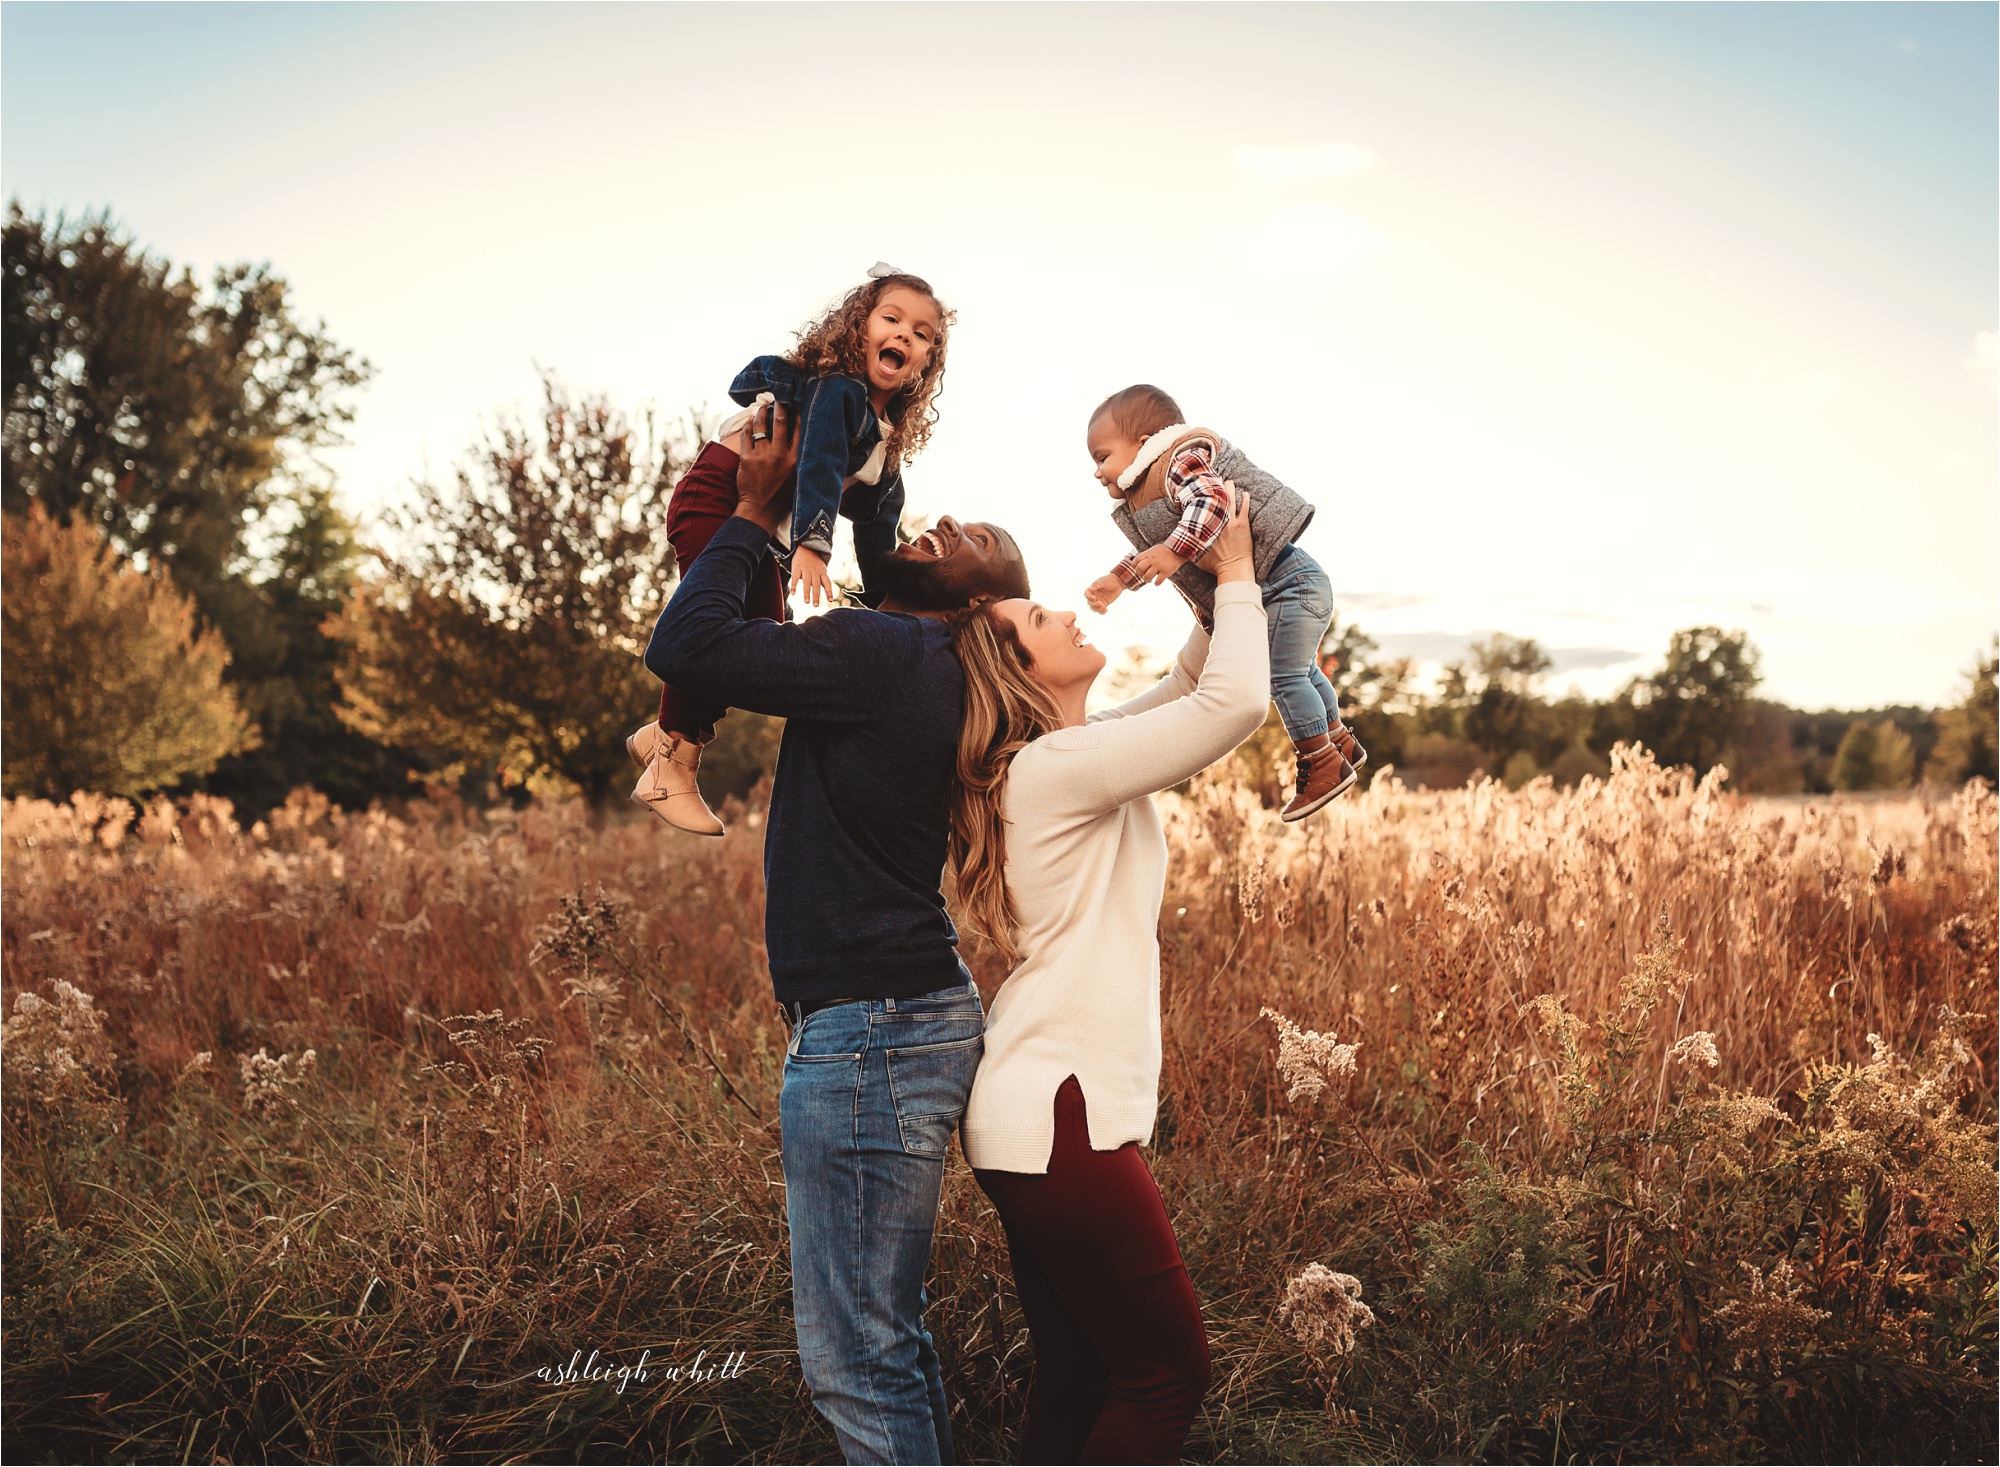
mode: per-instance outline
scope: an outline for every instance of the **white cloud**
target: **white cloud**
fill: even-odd
[[[1296,276],[1325,274],[1381,250],[1382,237],[1372,222],[1323,203],[1301,203],[1275,208],[1256,229],[1236,235],[1232,242],[1235,255],[1244,263]]]
[[[1309,147],[1262,147],[1246,144],[1238,148],[1235,158],[1238,167],[1256,177],[1271,182],[1289,182],[1347,176],[1362,172],[1374,166],[1378,160],[1371,150],[1352,144],[1328,143]]]

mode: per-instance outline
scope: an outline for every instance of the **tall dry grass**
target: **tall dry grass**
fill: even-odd
[[[1164,798],[1174,855],[1161,929],[1166,1061],[1153,1163],[1207,1314],[1217,1375],[1189,1451],[1199,1460],[1611,1457],[1972,1460],[1993,1457],[1993,1025],[1995,952],[1996,814],[1991,794],[1867,804],[1749,804],[1633,757],[1608,782],[1412,795],[1388,778],[1302,827],[1285,827],[1226,776]],[[5,814],[5,1445],[12,1460],[839,1460],[795,1368],[775,1103],[784,1039],[763,966],[758,811],[737,809],[726,842],[673,838],[642,817],[597,828],[573,805],[480,814],[444,800],[349,816],[304,793],[248,832],[220,804],[12,803]],[[996,1221],[954,1152],[934,1257],[931,1314],[968,1459],[1011,1458],[1030,1358]],[[652,1379],[548,1384],[532,1372],[594,1349],[623,1365],[652,1349]],[[735,1379],[666,1379],[657,1369],[658,1364],[747,1352]],[[970,952],[989,997],[1001,974]]]

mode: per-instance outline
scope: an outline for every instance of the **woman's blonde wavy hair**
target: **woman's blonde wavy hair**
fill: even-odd
[[[1012,759],[1032,741],[1066,724],[1055,698],[1031,673],[1032,661],[1012,624],[997,612],[997,603],[987,603],[946,617],[953,648],[964,672],[965,696],[951,803],[948,855],[956,880],[958,901],[967,926],[987,938],[1010,965],[1015,961],[1017,917],[1006,881],[1005,823],[1000,812]]]
[[[919,377],[891,398],[885,412],[891,426],[886,439],[889,455],[897,466],[910,461],[925,447],[938,416],[935,404],[942,388],[950,329],[956,317],[922,278],[907,274],[895,274],[869,280],[847,292],[841,299],[800,332],[798,342],[788,361],[814,375],[837,372],[867,382],[865,323],[884,293],[892,287],[903,287],[929,297],[938,308],[938,332]]]

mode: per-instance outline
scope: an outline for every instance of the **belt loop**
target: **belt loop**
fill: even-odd
[[[895,1013],[895,1000],[893,997],[885,998],[886,1011],[890,1013]]]
[[[796,1057],[798,1044],[803,1022],[802,1005],[796,1002],[780,1005],[786,1015],[790,1030],[786,1051],[788,1056]]]

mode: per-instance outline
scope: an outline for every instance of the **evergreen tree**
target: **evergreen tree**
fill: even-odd
[[[1926,783],[1952,788],[1976,776],[1992,784],[2000,781],[2000,694],[1996,694],[1996,674],[2000,674],[2000,656],[1978,657],[1967,675],[1967,695],[1958,707],[1939,711],[1935,716],[1937,742],[1923,773]]]

